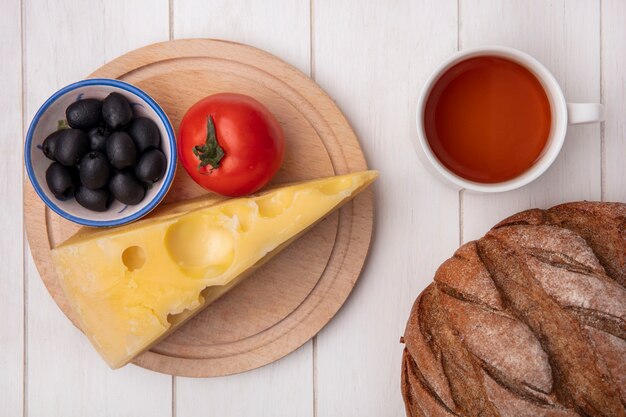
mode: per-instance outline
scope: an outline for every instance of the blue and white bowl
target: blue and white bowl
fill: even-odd
[[[140,89],[128,83],[111,79],[87,79],[69,85],[59,90],[48,99],[37,112],[30,125],[26,137],[24,158],[27,172],[34,189],[47,206],[62,217],[81,225],[97,227],[119,226],[136,220],[146,215],[162,201],[171,186],[176,168],[177,155],[174,131],[164,111],[150,96]],[[46,170],[52,162],[43,155],[42,143],[49,134],[57,130],[59,121],[66,119],[65,110],[74,101],[85,98],[103,99],[113,92],[121,93],[129,100],[135,117],[148,117],[156,123],[161,133],[161,149],[166,157],[167,167],[164,177],[148,189],[144,198],[139,204],[128,206],[116,200],[112,203],[110,208],[104,212],[91,211],[78,204],[74,198],[63,201],[57,199],[48,188],[45,177]]]

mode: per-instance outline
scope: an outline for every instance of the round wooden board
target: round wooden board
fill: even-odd
[[[133,361],[141,367],[173,375],[203,377],[233,374],[263,366],[292,352],[314,336],[334,315],[345,301],[357,280],[367,254],[373,228],[373,195],[368,190],[324,220],[249,278],[199,314],[170,336]],[[276,57],[250,46],[218,40],[188,39],[155,44],[133,51],[114,60],[94,72],[91,76],[121,79],[142,88],[162,106],[176,130],[185,110],[204,96],[223,91],[239,92],[253,96],[269,108],[283,126],[287,142],[285,162],[272,184],[312,179],[368,169],[355,134],[334,102],[308,77]],[[26,187],[24,206],[27,233],[34,260],[48,290],[63,312],[76,324],[76,320],[57,281],[51,261],[50,250],[75,232],[78,226],[63,219],[45,207],[29,183]],[[164,203],[192,198],[207,193],[190,179],[179,165],[174,183]]]

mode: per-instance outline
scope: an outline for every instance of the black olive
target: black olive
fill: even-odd
[[[152,149],[144,153],[140,158],[135,168],[135,175],[140,180],[149,183],[153,183],[161,179],[166,170],[166,157],[160,150]]]
[[[90,141],[90,149],[93,151],[98,151],[106,154],[106,142],[108,138],[111,134],[110,130],[104,126],[98,126],[91,129],[87,134]]]
[[[67,122],[71,128],[86,130],[100,124],[102,120],[102,102],[97,99],[83,99],[75,102],[66,108],[66,114]]]
[[[109,191],[105,188],[96,190],[92,190],[84,186],[79,186],[75,194],[76,201],[82,206],[90,210],[101,212],[107,210],[110,204],[111,200]]]
[[[79,170],[77,166],[74,166],[70,167],[65,167],[69,170],[74,186],[74,190],[75,190],[81,185],[80,176]]]
[[[59,130],[52,133],[46,137],[42,144],[42,149],[44,154],[48,159],[55,160],[55,156],[57,140],[60,135],[62,131]]]
[[[114,130],[126,128],[131,121],[133,114],[129,101],[122,95],[118,93],[111,93],[105,99],[102,106],[102,115],[105,123]]]
[[[145,195],[145,189],[140,182],[131,172],[125,171],[120,171],[113,174],[109,182],[108,187],[115,198],[124,204],[135,205],[142,201]]]
[[[61,131],[57,140],[54,154],[57,161],[63,165],[68,166],[76,165],[80,160],[89,150],[89,141],[86,135],[83,131],[76,129],[65,129]]]
[[[139,153],[143,153],[147,148],[159,148],[161,138],[159,129],[155,122],[148,118],[144,117],[140,117],[133,120],[127,131],[135,143]]]
[[[79,165],[80,179],[81,183],[86,187],[92,190],[95,190],[103,187],[107,184],[110,174],[110,167],[109,162],[105,155],[97,151],[91,151],[82,158]]]
[[[66,200],[74,195],[75,185],[74,179],[69,169],[58,163],[55,162],[50,165],[46,171],[46,180],[48,187],[57,199],[62,200]]]
[[[120,169],[132,166],[136,163],[137,157],[137,151],[134,142],[128,134],[124,132],[114,132],[108,139],[106,145],[106,152],[110,162],[115,168]]]

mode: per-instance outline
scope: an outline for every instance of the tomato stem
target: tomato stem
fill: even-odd
[[[219,167],[220,162],[225,154],[223,149],[218,143],[213,119],[211,114],[207,119],[207,131],[205,144],[194,146],[193,152],[198,158],[200,162],[198,165],[198,171],[202,172],[202,169],[208,165],[212,166],[210,172]]]

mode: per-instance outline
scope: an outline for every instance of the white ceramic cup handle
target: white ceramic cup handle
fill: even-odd
[[[596,103],[567,103],[568,121],[569,124],[580,124],[600,122],[604,120],[604,108],[602,104]]]

